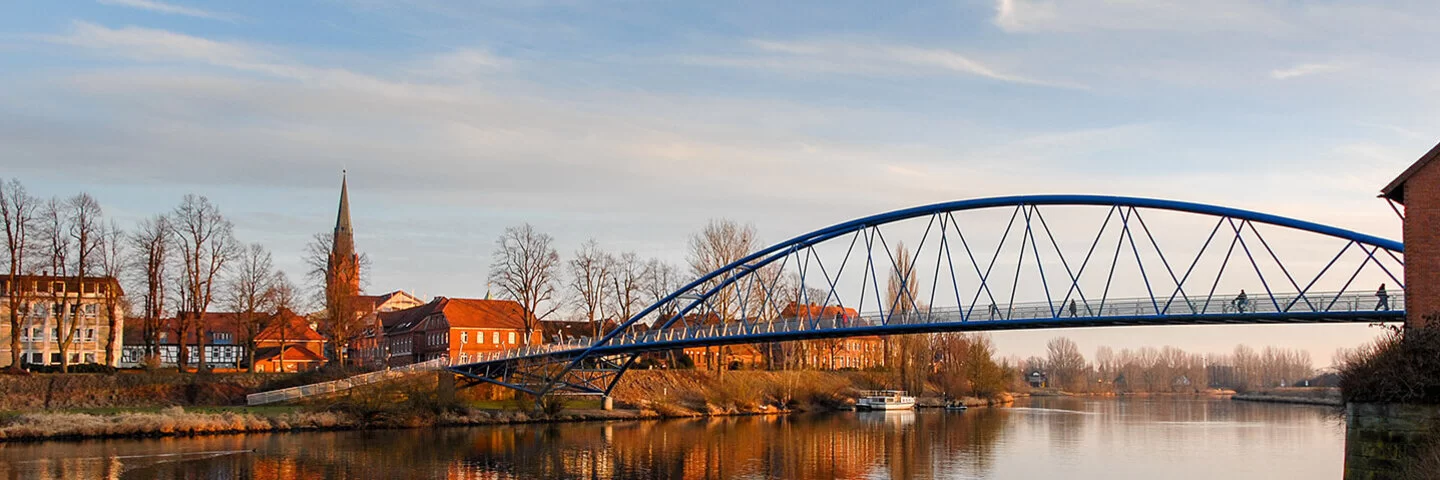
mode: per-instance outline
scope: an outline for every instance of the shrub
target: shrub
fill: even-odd
[[[106,365],[91,363],[85,364],[74,364],[69,366],[69,373],[87,373],[114,374],[117,369]],[[37,365],[25,364],[23,367],[33,373],[61,373],[62,369],[61,365]]]
[[[1357,349],[1341,359],[1339,382],[1343,399],[1347,402],[1370,403],[1440,403],[1440,318],[1428,320],[1425,327],[1414,327],[1403,330],[1397,327],[1388,327],[1390,331],[1374,343]]]

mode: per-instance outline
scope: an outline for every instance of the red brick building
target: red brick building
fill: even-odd
[[[526,342],[523,307],[517,302],[506,300],[487,300],[438,297],[429,303],[413,308],[378,314],[383,338],[379,342],[386,349],[384,356],[387,365],[401,365],[426,361],[438,358],[450,358],[453,363],[467,363],[477,360],[483,354],[515,348],[528,344],[537,345],[543,343],[543,332],[537,328]]]
[[[1403,242],[1405,246],[1406,325],[1410,327],[1425,325],[1430,322],[1440,322],[1440,229],[1440,190],[1440,162],[1435,161],[1440,155],[1440,145],[1436,145],[1382,190],[1382,195],[1386,198],[1404,205]]]

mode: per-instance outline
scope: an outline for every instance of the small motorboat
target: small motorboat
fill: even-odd
[[[915,402],[915,397],[906,395],[905,391],[891,390],[869,391],[862,392],[861,397],[856,401],[855,408],[859,410],[910,410],[914,408]]]
[[[961,402],[957,401],[953,401],[946,404],[945,409],[952,411],[963,411],[968,410],[968,406]]]

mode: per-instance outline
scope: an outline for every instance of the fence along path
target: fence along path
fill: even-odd
[[[331,394],[345,391],[360,386],[377,383],[397,378],[411,373],[440,370],[449,365],[448,358],[442,358],[353,376],[347,378],[271,391],[249,394],[246,398],[248,405],[252,406],[291,401],[321,395]]]

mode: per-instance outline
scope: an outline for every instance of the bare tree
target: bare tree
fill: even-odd
[[[261,244],[253,243],[240,249],[228,276],[224,296],[225,303],[237,316],[241,339],[247,350],[249,372],[254,372],[256,337],[269,326],[269,320],[275,318],[272,314],[276,297],[276,281],[280,278],[274,270],[272,256]]]
[[[21,355],[20,332],[28,326],[21,322],[22,309],[27,311],[33,290],[21,287],[20,277],[27,274],[26,262],[32,253],[33,246],[30,242],[34,233],[31,228],[36,227],[38,200],[28,194],[18,179],[13,179],[8,182],[0,181],[0,220],[5,230],[4,244],[7,256],[6,283],[4,291],[8,303],[9,311],[11,361],[9,369],[15,371],[20,370],[22,362]]]
[[[756,230],[753,225],[742,225],[730,219],[713,219],[700,231],[690,237],[688,261],[692,272],[696,277],[701,277],[743,258],[756,249],[758,242]],[[739,285],[746,282],[735,282],[719,290],[707,300],[708,312],[696,313],[714,313],[721,322],[732,321],[740,309],[741,297]],[[721,347],[719,355],[711,354],[711,347],[706,347],[706,354],[714,370],[719,372],[727,347]],[[707,282],[701,289],[705,291],[711,290],[726,280],[726,276],[720,276]]]
[[[915,300],[919,297],[919,284],[910,251],[901,243],[897,243],[893,256],[894,260],[887,284],[886,308],[891,309],[888,313],[891,322],[899,322],[918,311]],[[913,358],[917,353],[906,347],[923,347],[925,343],[912,340],[907,340],[907,336],[892,337],[887,335],[882,341],[883,356],[887,366],[896,366],[903,383],[916,384],[917,369],[924,365],[914,365],[925,360]]]
[[[650,259],[645,265],[642,289],[644,293],[652,303],[658,303],[666,297],[678,290],[682,285],[678,268],[673,265],[657,259]],[[661,315],[672,311],[676,308],[672,304],[663,306],[658,310]]]
[[[277,318],[282,311],[293,311],[298,300],[297,288],[282,270],[276,273],[272,286],[271,301],[276,310]],[[279,372],[286,372],[284,354],[286,345],[290,338],[299,332],[291,332],[292,326],[287,322],[278,325],[277,332],[279,339]],[[253,355],[251,361],[253,370]]]
[[[177,311],[177,317],[190,317],[196,327],[199,351],[198,369],[205,370],[205,315],[213,300],[220,273],[238,252],[238,245],[233,236],[233,226],[206,197],[187,194],[173,213],[171,226],[182,267],[181,293],[189,310]],[[183,331],[181,337],[181,357],[185,357]]]
[[[71,362],[69,353],[80,330],[84,315],[80,312],[85,280],[90,273],[96,268],[103,235],[102,211],[98,202],[87,194],[83,193],[64,201],[53,199],[46,203],[42,213],[42,229],[49,242],[49,262],[56,280],[48,289],[52,299],[55,328],[62,372],[67,372]],[[76,280],[73,304],[68,286],[72,272]]]
[[[636,308],[641,308],[642,296],[642,289],[646,280],[646,266],[634,252],[627,252],[614,257],[608,281],[611,299],[608,303],[612,307],[618,323],[626,321],[635,313]]]
[[[141,221],[134,232],[128,236],[131,251],[130,266],[136,288],[131,288],[132,294],[140,295],[138,303],[141,308],[142,335],[147,357],[157,355],[158,337],[163,327],[160,323],[163,316],[166,293],[167,268],[172,260],[172,238],[169,217],[162,214]]]
[[[555,279],[560,262],[560,257],[552,245],[554,240],[547,234],[537,232],[529,223],[507,228],[496,241],[496,249],[493,253],[489,276],[490,281],[499,287],[503,295],[520,303],[522,307],[525,332],[524,344],[530,344],[534,331],[538,329],[540,321],[552,314],[558,307],[554,305]],[[540,314],[542,308],[547,309]]]
[[[108,327],[105,342],[105,365],[115,365],[116,339],[120,334],[120,317],[117,313],[123,302],[122,292],[110,283],[112,279],[118,284],[127,262],[125,250],[125,235],[113,220],[102,232],[99,264],[101,276],[106,277],[95,287],[102,298],[103,313]]]
[[[1080,386],[1079,380],[1083,379],[1082,374],[1087,369],[1087,363],[1075,342],[1065,337],[1057,337],[1047,342],[1047,359],[1046,363],[1049,368],[1049,375],[1060,388],[1075,389]]]
[[[583,244],[571,259],[566,262],[569,272],[569,283],[574,305],[590,324],[592,329],[592,335],[597,338],[601,335],[608,290],[607,282],[611,275],[611,270],[614,260],[611,255],[603,251],[595,240],[591,239]]]

